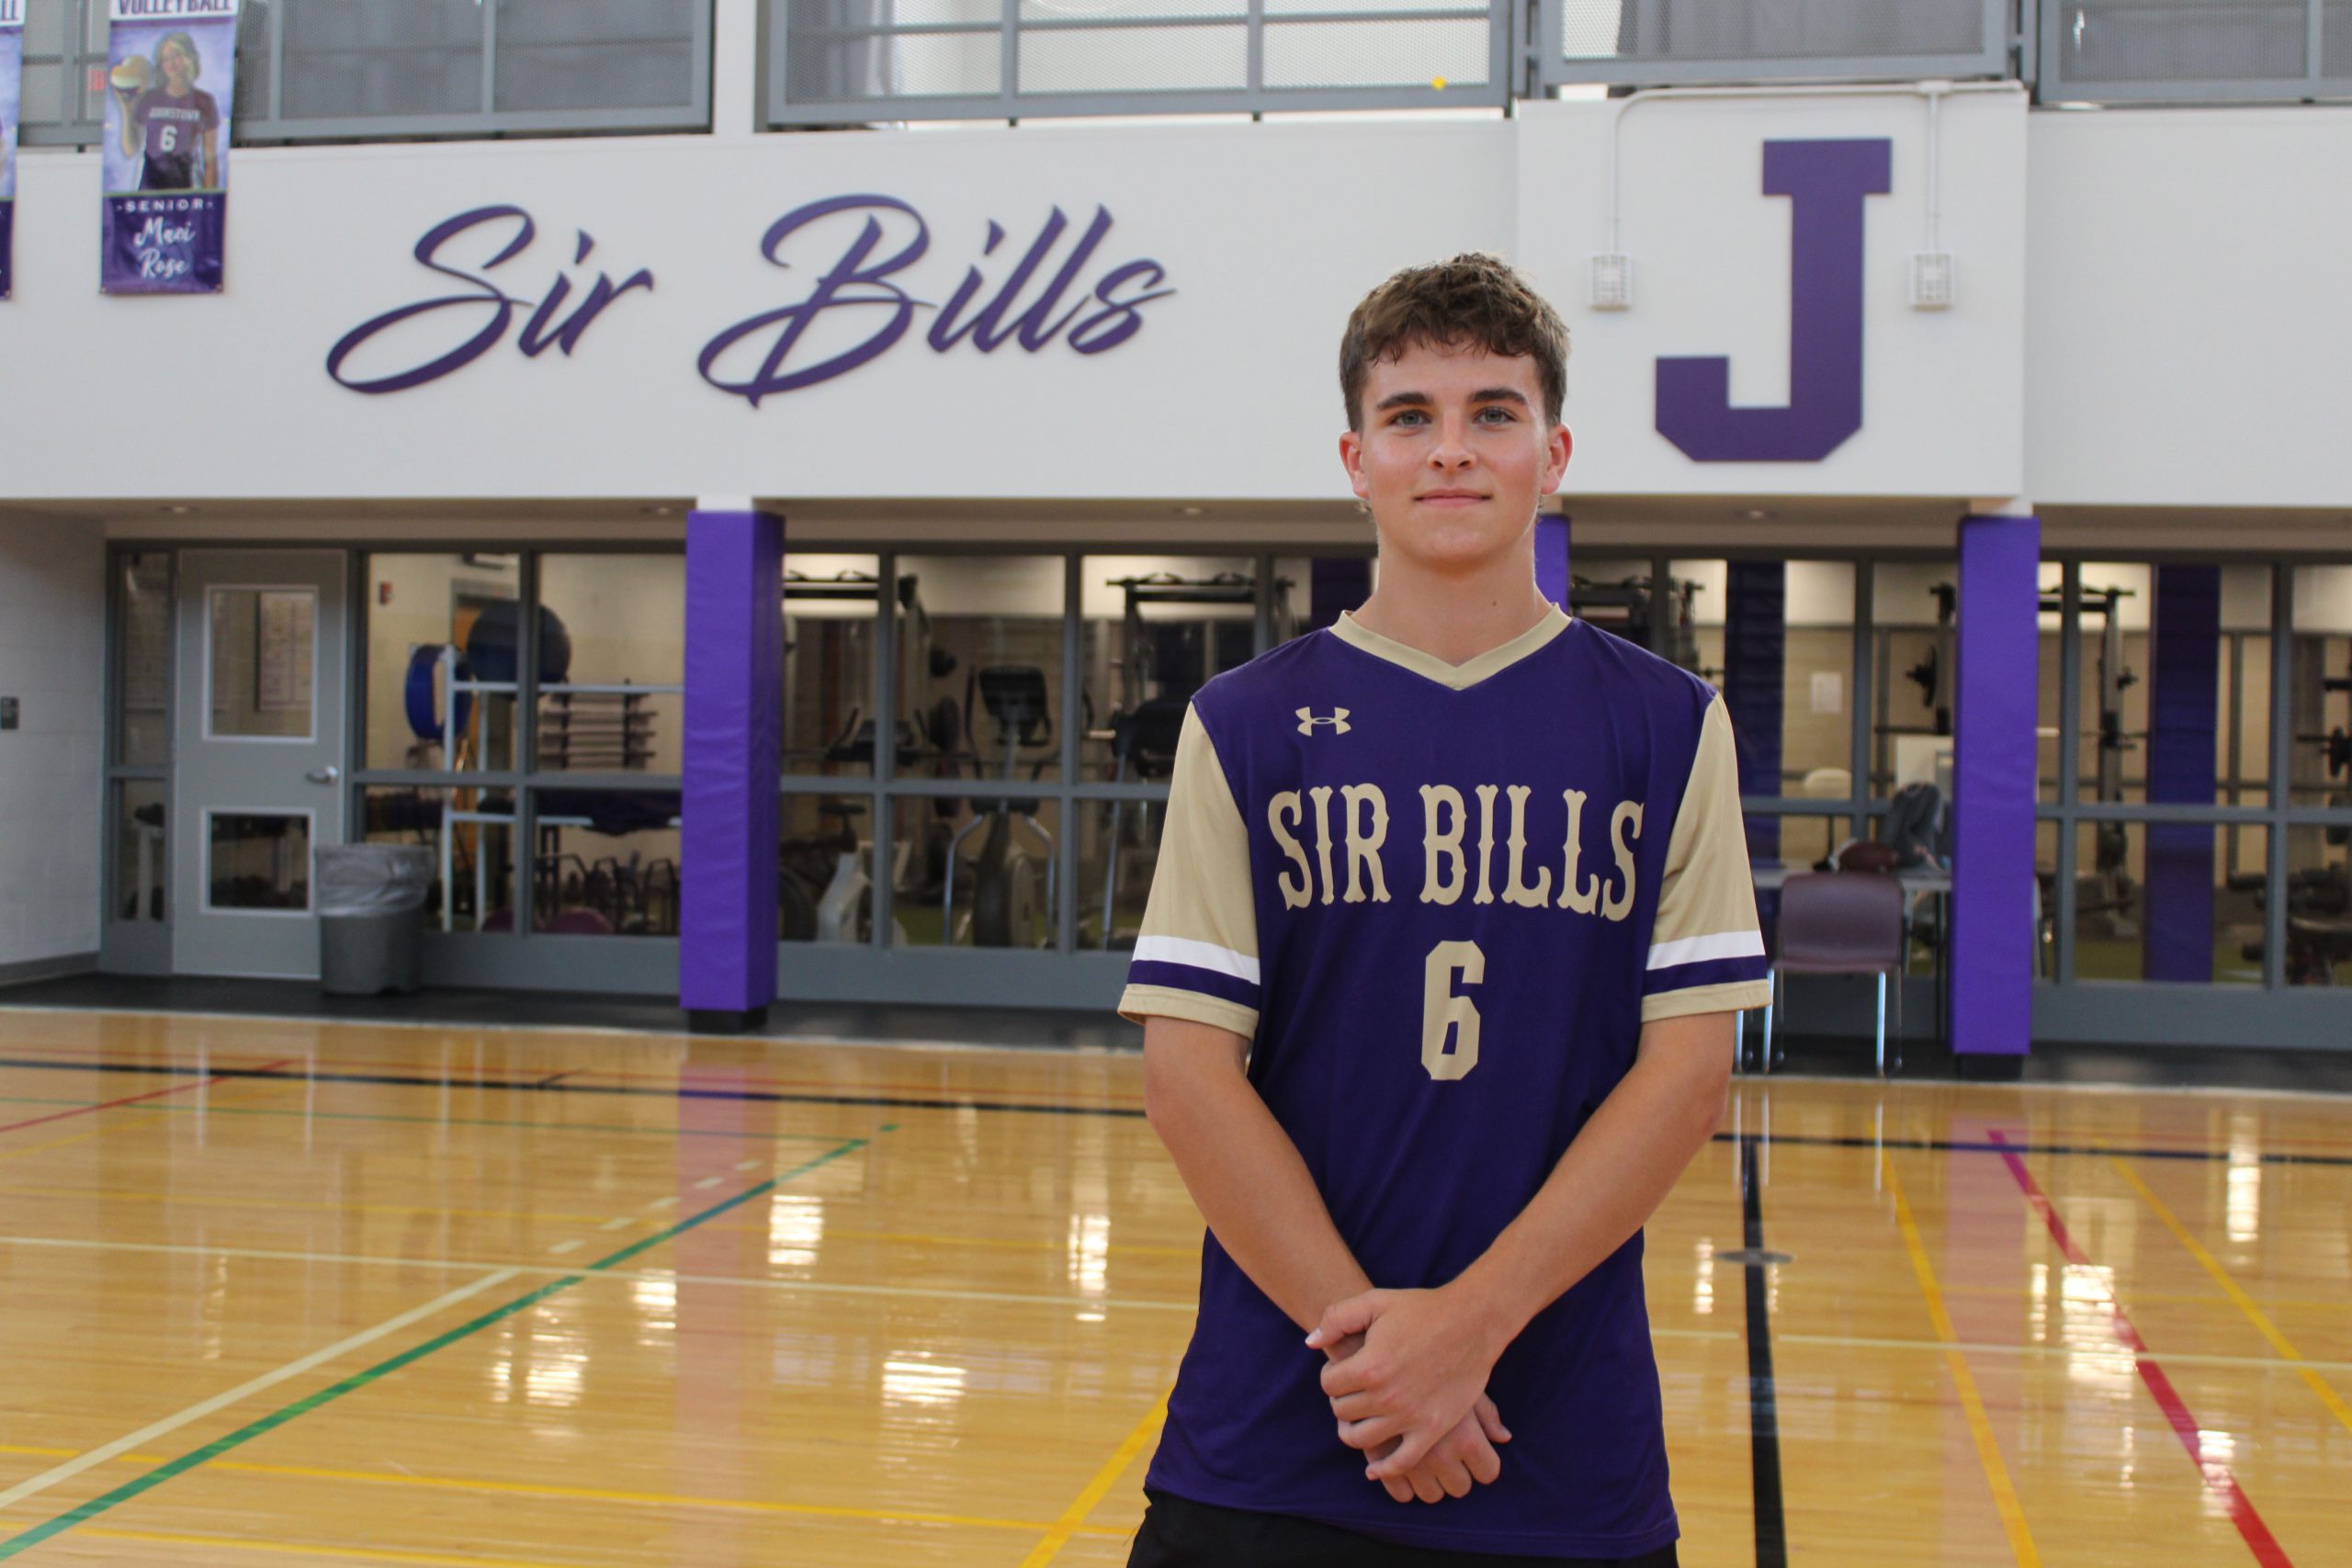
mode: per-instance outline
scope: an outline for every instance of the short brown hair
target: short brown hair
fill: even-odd
[[[1464,252],[1449,261],[1401,270],[1374,289],[1351,312],[1343,336],[1339,369],[1351,429],[1362,430],[1362,397],[1372,366],[1419,346],[1478,349],[1502,357],[1530,357],[1535,362],[1546,412],[1553,424],[1560,423],[1565,400],[1567,331],[1558,313],[1510,265],[1488,254]]]

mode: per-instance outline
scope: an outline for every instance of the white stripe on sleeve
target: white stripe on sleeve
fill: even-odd
[[[1687,938],[1655,944],[1650,949],[1645,968],[1652,971],[1702,962],[1765,955],[1766,949],[1760,931],[1744,931]]]
[[[1135,960],[1178,964],[1229,976],[1257,986],[1261,979],[1259,959],[1213,943],[1169,936],[1148,935],[1138,938],[1132,953]]]

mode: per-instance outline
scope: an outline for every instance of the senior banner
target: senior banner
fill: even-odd
[[[24,0],[0,0],[0,299],[9,299],[12,288],[12,250],[16,152],[20,115],[20,101]]]
[[[112,0],[103,159],[105,195],[101,288],[109,294],[206,293],[222,288],[227,172],[239,0]]]

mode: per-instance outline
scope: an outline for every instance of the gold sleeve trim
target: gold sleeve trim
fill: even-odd
[[[1651,943],[1656,945],[1691,938],[1760,930],[1741,812],[1735,742],[1725,704],[1718,694],[1708,705],[1689,778],[1668,844]]]
[[[1769,1005],[1772,995],[1769,979],[1720,983],[1649,995],[1644,998],[1641,1016],[1643,1023],[1676,1017],[1745,1010]]]
[[[1255,1010],[1201,993],[1158,986],[1128,985],[1119,1003],[1120,1017],[1140,1024],[1154,1016],[1179,1018],[1228,1031],[1248,1041],[1254,1037],[1259,1015]]]

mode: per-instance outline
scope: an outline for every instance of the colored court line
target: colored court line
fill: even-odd
[[[1134,1428],[1023,1562],[1019,1568],[1043,1568],[1054,1559],[1141,1452],[1156,1437],[1166,1420],[1168,1395],[1164,1393],[1140,1423]]]
[[[2040,1557],[1974,1379],[1944,1303],[1940,1288],[1891,1156],[1882,1150],[1880,1159],[1899,1228],[1934,1327],[1961,1396],[1964,1415],[1998,1515],[2018,1568],[2040,1568]]]
[[[345,1558],[397,1563],[435,1565],[439,1568],[586,1568],[590,1565],[536,1559],[457,1555],[338,1545],[272,1542],[243,1538],[100,1528],[80,1532],[89,1538],[159,1544],[232,1548],[240,1552],[249,1551],[325,1558]]]
[[[122,1188],[90,1190],[19,1185],[0,1186],[0,1197],[30,1197],[109,1202],[127,1201],[183,1205],[189,1208],[258,1208],[270,1210],[355,1213],[372,1213],[552,1222],[561,1224],[596,1224],[608,1220],[610,1213],[586,1213],[398,1204],[292,1201],[284,1199],[208,1195],[187,1191],[156,1191]]]
[[[2290,1562],[2225,1462],[2205,1455],[2200,1427],[2111,1291],[2105,1295],[2112,1334],[2132,1355],[2136,1370],[2199,1473],[2203,1483],[2235,1526],[2257,1561],[2268,1568],[2290,1568]],[[2017,1185],[2067,1260],[2097,1280],[2096,1266],[2075,1241],[2050,1201],[2004,1135],[1995,1129],[1987,1136],[2002,1151],[2003,1160]]]
[[[208,1088],[221,1083],[228,1075],[213,1071],[198,1082],[100,1102],[92,1103],[0,1125],[0,1134],[80,1116]],[[249,1070],[257,1076],[283,1067],[292,1058],[285,1058],[264,1068]]]
[[[921,1097],[899,1095],[835,1095],[751,1089],[718,1089],[685,1087],[657,1088],[566,1081],[548,1083],[529,1079],[455,1078],[417,1074],[366,1074],[306,1070],[298,1074],[255,1068],[220,1068],[217,1075],[224,1078],[256,1077],[305,1082],[567,1094],[581,1094],[753,1103],[813,1104],[913,1109],[962,1110],[1144,1120],[1143,1109],[1027,1101],[978,1100],[967,1097]],[[116,1063],[63,1063],[0,1058],[0,1068],[185,1076],[203,1070],[173,1064]]]
[[[2125,1159],[2118,1157],[2110,1162],[2161,1221],[2200,1264],[2280,1357],[2294,1365],[2300,1375],[2340,1424],[2352,1432],[2352,1409],[2296,1348],[2211,1252],[2202,1246]]]
[[[435,1352],[507,1319],[573,1286],[590,1275],[604,1272],[712,1219],[769,1193],[783,1183],[868,1145],[869,1139],[854,1139],[679,1222],[458,1326],[287,1405],[48,1521],[0,1541],[0,1560],[6,1560],[140,1495],[334,1400],[363,1388]]]
[[[623,1124],[576,1123],[523,1120],[334,1112],[254,1107],[195,1107],[178,1104],[146,1103],[136,1107],[144,1111],[229,1115],[446,1126],[469,1126],[520,1129],[537,1132],[616,1134],[620,1134],[725,1138],[751,1142],[837,1142],[837,1134],[790,1133],[776,1134]],[[87,1101],[0,1095],[0,1103],[33,1103],[87,1106]]]
[[[356,1334],[192,1405],[114,1441],[91,1450],[0,1493],[0,1511],[93,1468],[250,1397],[392,1334],[514,1277],[512,1269],[495,1271]]]
[[[686,1087],[658,1088],[564,1081],[469,1079],[418,1074],[368,1074],[216,1067],[215,1076],[224,1079],[253,1077],[277,1081],[463,1089],[500,1092],[598,1095],[675,1100],[942,1110],[1143,1120],[1144,1111],[1123,1106],[979,1100],[967,1096],[834,1095],[748,1089],[718,1089]],[[2228,1161],[2229,1151],[2141,1147],[2118,1148],[2092,1144],[1849,1136],[1810,1134],[1718,1133],[1713,1141],[1729,1145],[1747,1135],[1768,1146],[1821,1147],[1876,1151],[1880,1149],[1997,1155],[2013,1152],[2049,1156],[2127,1155],[2134,1157],[2213,1163]],[[187,1076],[205,1070],[175,1064],[66,1063],[0,1058],[0,1068]],[[2321,1155],[2276,1150],[2258,1156],[2264,1164],[2352,1168],[2352,1155]]]
[[[1751,1436],[1751,1468],[1755,1553],[1758,1568],[1787,1568],[1786,1529],[1777,1416],[1777,1388],[1772,1362],[1768,1279],[1761,1212],[1761,1182],[1757,1167],[1758,1134],[1737,1135],[1745,1247],[1753,1259],[1743,1266],[1746,1334]]]
[[[424,1474],[260,1463],[225,1460],[214,1461],[210,1469],[228,1472],[408,1488],[605,1502],[668,1508],[680,1507],[791,1517],[852,1519],[871,1522],[1031,1531],[1054,1529],[1045,1521],[914,1510],[724,1498]],[[0,1453],[28,1455],[72,1454],[72,1450],[0,1444]],[[1079,1525],[1074,1533],[1122,1538],[1126,1532],[1102,1526]],[[122,1454],[114,1462],[156,1464],[168,1461],[163,1455]],[[97,1536],[115,1532],[91,1529],[82,1533]]]

